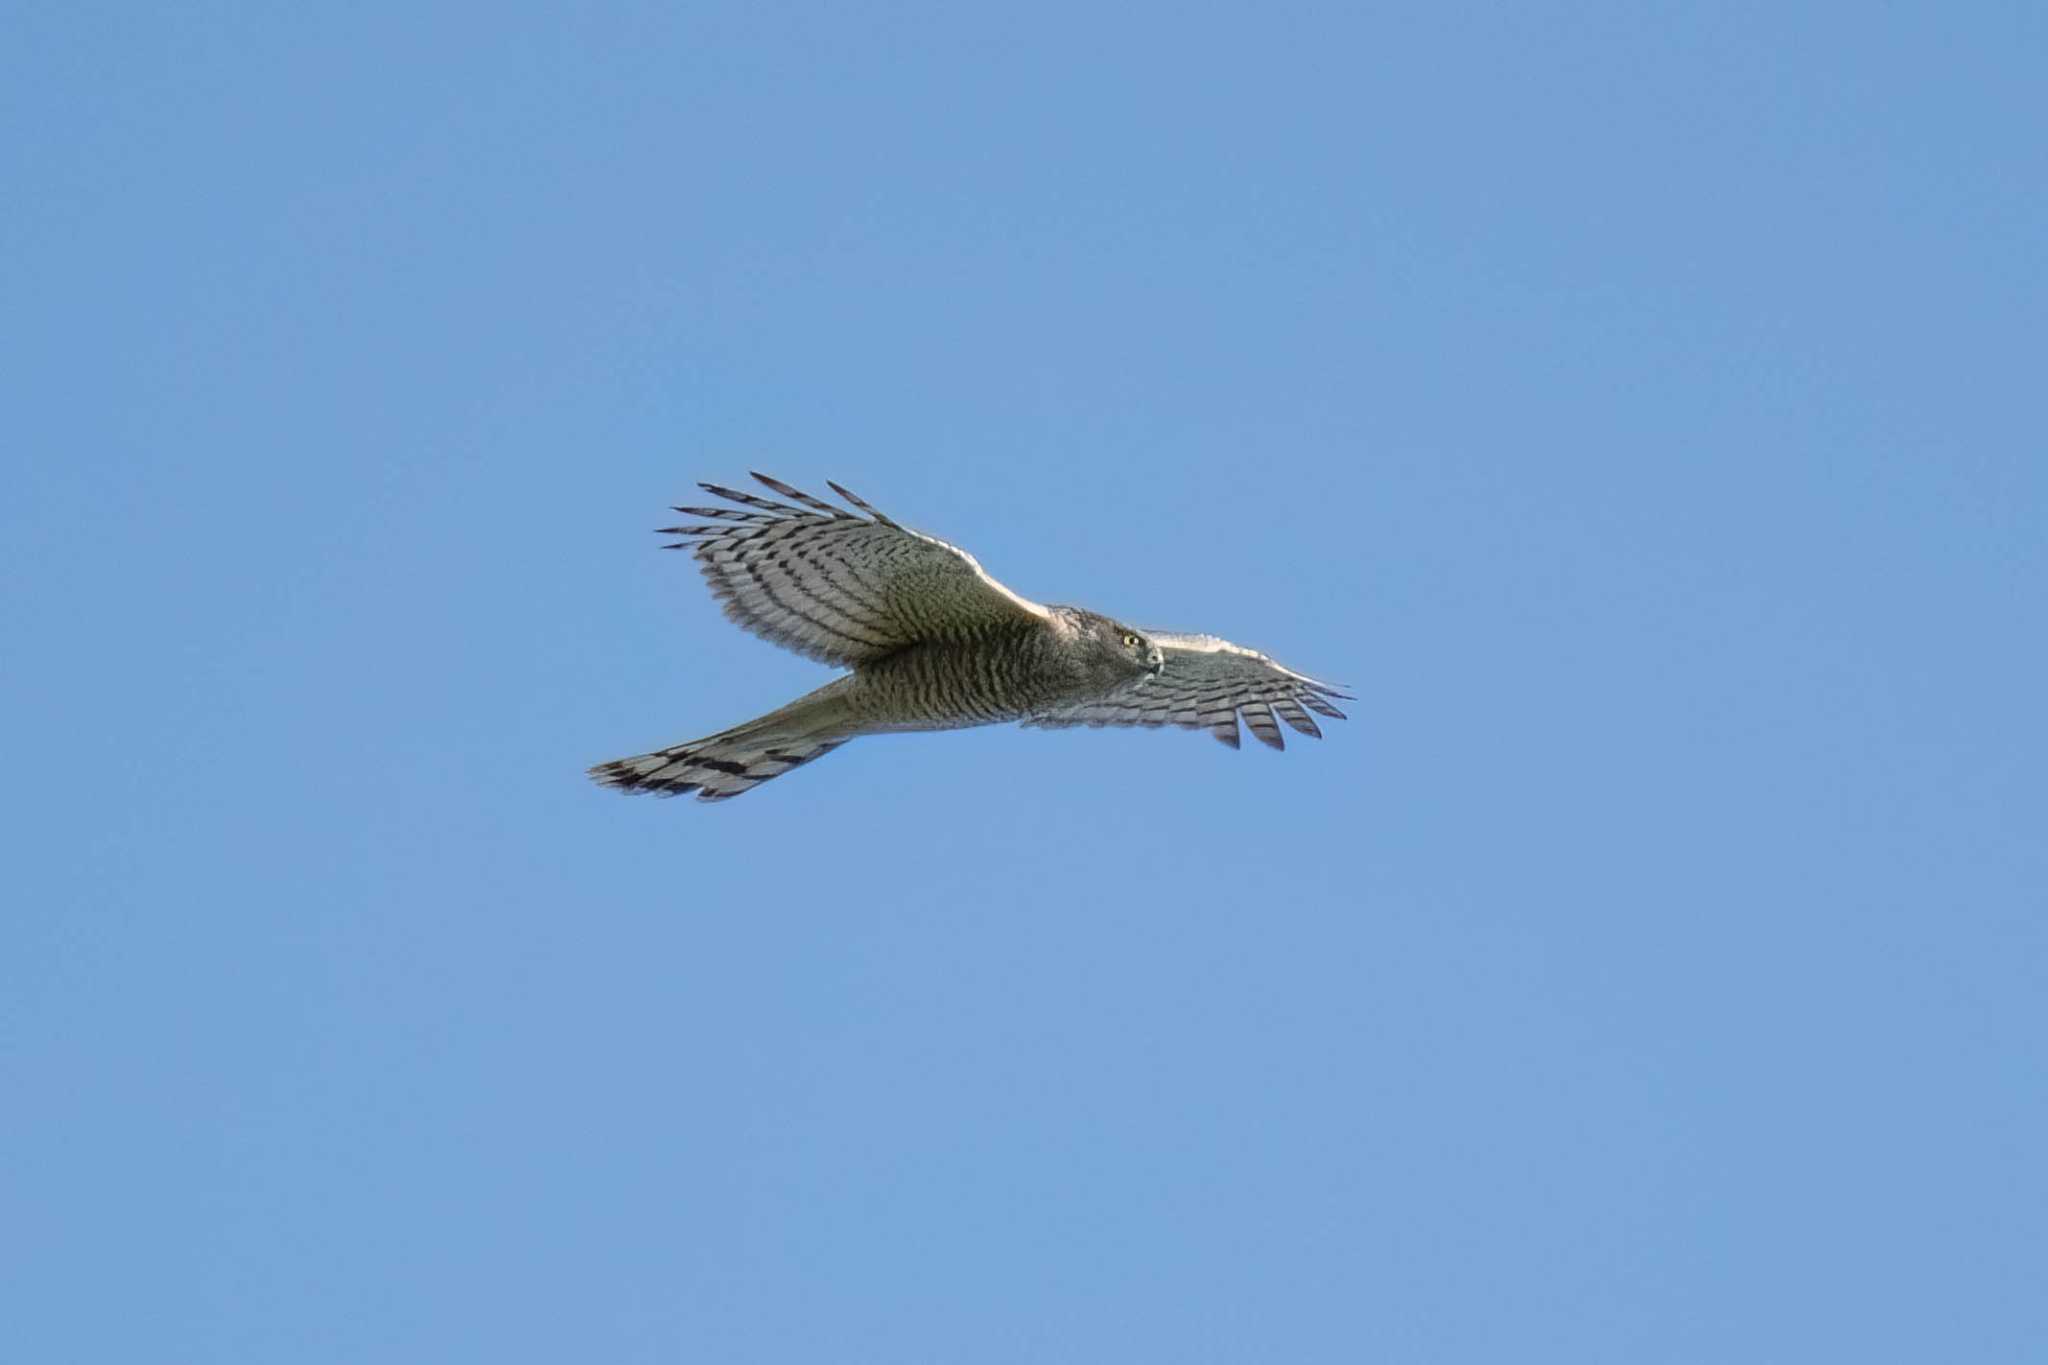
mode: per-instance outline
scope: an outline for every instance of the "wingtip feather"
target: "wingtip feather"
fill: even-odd
[[[836,493],[851,505],[866,513],[878,523],[892,528],[901,529],[895,522],[843,486],[832,480],[827,480],[827,485]]]
[[[751,476],[768,488],[814,511],[839,519],[854,519],[850,513],[773,477],[758,471],[749,471]]]

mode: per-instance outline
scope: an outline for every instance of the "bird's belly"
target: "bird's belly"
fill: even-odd
[[[1038,653],[1022,641],[1000,641],[917,645],[859,668],[853,676],[856,685],[847,700],[871,731],[943,730],[1009,722],[1027,717],[1059,697],[1062,679],[1049,673]]]

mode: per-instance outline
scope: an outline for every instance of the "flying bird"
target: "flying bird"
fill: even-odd
[[[1310,737],[1322,733],[1309,712],[1343,719],[1333,700],[1351,697],[1258,653],[1214,636],[1145,630],[1079,607],[1033,603],[996,581],[964,550],[893,521],[836,483],[827,482],[851,512],[757,472],[753,477],[789,504],[709,483],[699,487],[732,505],[672,509],[705,522],[661,529],[680,538],[665,549],[690,549],[729,619],[778,645],[852,671],[776,710],[709,737],[595,765],[588,772],[596,782],[625,791],[728,800],[867,734],[952,729],[1017,721],[1028,727],[1129,725],[1201,728],[1236,749],[1239,715],[1263,744],[1284,749],[1281,722]]]

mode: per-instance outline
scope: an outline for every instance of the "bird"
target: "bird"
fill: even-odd
[[[628,792],[724,801],[813,761],[857,736],[1019,722],[1026,727],[1175,726],[1205,730],[1233,749],[1239,746],[1238,714],[1262,743],[1283,750],[1281,721],[1305,736],[1322,736],[1312,713],[1343,720],[1335,702],[1352,696],[1217,636],[1142,629],[1084,608],[1031,602],[995,580],[968,551],[892,520],[834,481],[826,483],[847,505],[842,508],[756,471],[752,477],[786,503],[709,482],[697,486],[731,506],[681,506],[670,509],[700,521],[661,528],[672,550],[689,549],[729,620],[777,645],[851,671],[776,710],[704,738],[597,764],[587,771],[598,784]]]

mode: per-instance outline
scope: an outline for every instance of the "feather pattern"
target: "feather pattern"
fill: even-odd
[[[1277,750],[1286,747],[1276,716],[1302,734],[1320,738],[1320,729],[1302,707],[1339,720],[1345,717],[1333,700],[1350,700],[1348,693],[1282,666],[1264,654],[1213,636],[1152,631],[1146,634],[1161,650],[1165,662],[1158,676],[1131,683],[1108,697],[1051,708],[1022,722],[1028,727],[1125,726],[1204,728],[1230,747],[1239,747],[1238,715],[1260,741]]]
[[[963,549],[895,522],[838,483],[827,483],[844,508],[758,472],[753,477],[776,498],[710,483],[700,485],[718,503],[675,508],[693,521],[665,528],[674,549],[689,549],[729,619],[772,642],[852,671],[780,709],[704,738],[596,765],[589,775],[613,789],[720,801],[744,793],[863,735],[1018,721],[1036,727],[1127,725],[1202,728],[1233,749],[1241,745],[1240,717],[1257,741],[1282,750],[1285,728],[1320,738],[1317,716],[1342,720],[1345,693],[1218,636],[1134,630],[1096,612],[1029,601],[997,582]]]
[[[668,796],[694,793],[701,802],[730,799],[828,753],[859,732],[846,702],[847,682],[842,678],[763,716],[705,738],[595,765],[587,773],[598,783],[618,790]]]
[[[668,548],[691,550],[729,619],[760,636],[823,662],[858,667],[915,644],[963,640],[990,628],[1040,623],[1047,618],[1046,608],[1019,596],[989,576],[969,553],[932,536],[903,528],[836,484],[830,486],[865,516],[835,506],[758,472],[754,478],[796,506],[708,482],[700,488],[743,509],[677,506],[684,515],[730,524],[672,526],[660,532],[681,537]]]

